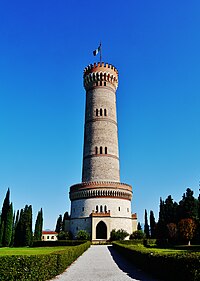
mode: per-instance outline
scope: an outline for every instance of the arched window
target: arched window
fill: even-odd
[[[105,147],[105,154],[107,154],[107,147]]]
[[[103,212],[103,208],[101,204],[100,209],[101,214]]]
[[[104,109],[104,116],[107,116],[107,111],[108,110]]]
[[[98,205],[96,205],[96,213],[98,213]]]
[[[106,214],[107,212],[107,206],[105,204],[104,210]]]
[[[102,149],[102,145],[100,148],[100,154],[104,153],[103,152]]]
[[[103,115],[102,108],[100,110],[100,116],[102,116]]]
[[[98,109],[96,109],[96,116],[98,116]]]
[[[98,154],[98,147],[96,145],[95,150],[95,154]]]

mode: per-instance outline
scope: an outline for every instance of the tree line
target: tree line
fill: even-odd
[[[33,223],[32,216],[32,205],[25,205],[24,209],[19,210],[15,213],[13,210],[13,205],[10,201],[10,190],[8,189],[5,197],[0,215],[0,247],[13,247],[31,246],[34,240],[41,240],[42,235],[43,219],[43,213],[42,209],[38,212],[37,217],[35,224],[34,233],[32,227]]]
[[[200,243],[200,195],[195,199],[193,191],[189,187],[183,195],[182,198],[178,203],[174,201],[170,194],[164,201],[160,197],[159,216],[157,224],[154,217],[153,211],[150,211],[150,226],[148,222],[147,210],[145,210],[145,217],[144,232],[147,238],[155,238],[161,242],[165,240],[173,244],[182,243],[190,243],[191,239],[195,243]]]

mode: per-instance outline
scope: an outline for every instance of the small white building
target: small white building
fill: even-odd
[[[42,241],[54,241],[58,240],[57,237],[58,233],[54,231],[42,231]]]

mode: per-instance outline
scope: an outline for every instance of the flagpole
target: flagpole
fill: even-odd
[[[100,63],[102,63],[102,49],[101,40],[100,43]]]

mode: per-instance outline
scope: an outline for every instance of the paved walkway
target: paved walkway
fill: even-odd
[[[139,281],[159,281],[147,275],[140,270],[136,268],[115,251],[112,246],[100,245],[93,245],[80,257],[62,274],[58,276],[50,281],[128,281],[132,280]]]

